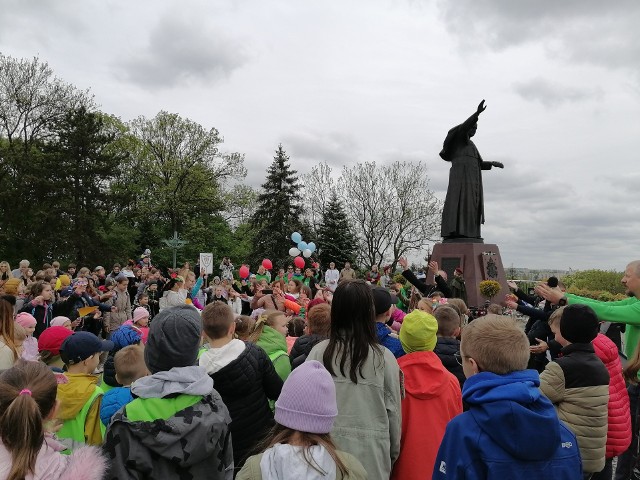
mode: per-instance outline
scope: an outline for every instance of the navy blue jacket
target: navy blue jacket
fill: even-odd
[[[486,372],[481,372],[470,377],[465,381],[462,396],[471,409],[449,421],[435,462],[433,480],[458,479],[472,480],[489,479],[529,480],[535,479],[574,480],[582,478],[582,467],[576,437],[558,418],[553,405],[539,390],[539,376],[535,370],[525,370],[502,375]]]

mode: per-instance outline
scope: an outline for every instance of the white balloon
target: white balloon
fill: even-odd
[[[303,255],[305,258],[309,258],[311,256],[312,252],[311,250],[307,248],[307,249],[304,250]]]
[[[295,247],[291,247],[293,248],[290,248],[289,253],[290,256],[295,257],[299,255],[301,253],[299,249]]]

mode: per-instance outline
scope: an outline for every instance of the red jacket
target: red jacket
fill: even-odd
[[[617,456],[627,450],[631,442],[631,430],[630,407],[629,399],[622,373],[622,368],[616,344],[603,334],[599,334],[592,342],[596,354],[605,365],[610,374],[608,412],[608,426],[606,446],[606,458],[611,458]]]
[[[404,374],[406,396],[402,402],[402,434],[400,455],[394,466],[391,480],[401,480],[419,478],[427,478],[432,470],[448,421],[462,412],[462,400],[460,387],[457,378],[445,369],[437,355],[432,350],[407,354],[398,359],[398,363]]]

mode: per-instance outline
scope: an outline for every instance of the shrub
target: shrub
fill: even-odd
[[[485,280],[480,282],[479,287],[480,293],[485,297],[491,299],[501,291],[501,287],[498,281],[492,280]]]

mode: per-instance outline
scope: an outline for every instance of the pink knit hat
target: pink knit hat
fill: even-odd
[[[22,326],[24,328],[31,328],[36,326],[37,322],[35,318],[30,314],[26,312],[22,312],[15,316],[15,322]]]
[[[139,320],[150,317],[149,316],[149,312],[143,307],[137,307],[133,312],[133,318],[132,320],[134,324],[138,322]]]
[[[55,316],[51,321],[50,326],[64,326],[66,322],[71,322],[71,321],[68,317],[62,316]]]

